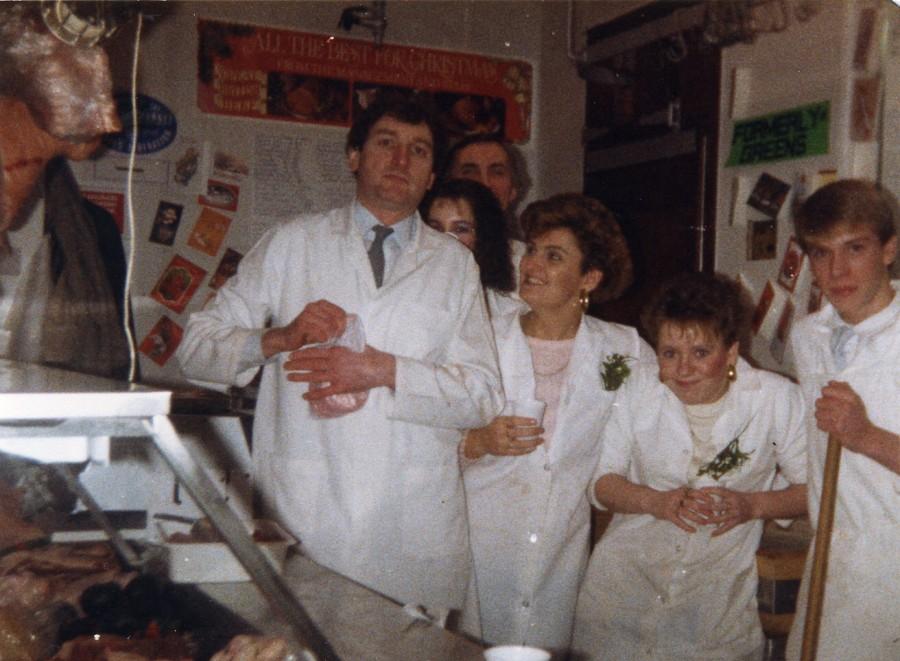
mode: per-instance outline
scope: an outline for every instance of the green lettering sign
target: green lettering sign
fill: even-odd
[[[726,166],[739,166],[801,158],[828,153],[830,120],[829,100],[758,117],[736,121],[734,125],[730,151]]]

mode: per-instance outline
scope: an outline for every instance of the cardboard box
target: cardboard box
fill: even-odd
[[[164,533],[163,542],[168,554],[168,568],[169,578],[175,583],[209,583],[249,581],[250,577],[224,541],[195,541],[185,540],[183,534],[176,535],[177,526],[167,526],[167,522],[159,522]],[[255,525],[255,536],[262,538],[257,543],[263,554],[279,572],[283,570],[287,549],[296,541],[276,523],[269,520],[256,520]]]

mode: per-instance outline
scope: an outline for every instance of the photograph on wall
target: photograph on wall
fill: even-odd
[[[432,93],[410,88],[366,82],[354,83],[353,100],[354,115],[359,113],[373,101],[379,92],[407,94],[417,93],[426,96],[436,109],[439,120],[445,131],[445,136],[450,142],[472,134],[492,134],[503,135],[505,131],[506,103],[503,98],[461,93]]]
[[[217,150],[213,156],[213,173],[218,177],[228,178],[239,181],[249,175],[250,169],[246,160],[240,156],[229,152]]]
[[[336,37],[332,35],[198,19],[198,107],[205,113],[328,125],[351,126],[355,108],[366,107],[360,97],[373,89],[393,87],[429,93],[459,133],[500,131],[512,142],[528,142],[531,130],[532,66],[524,61],[484,56],[480,54],[383,43],[377,47],[371,41]]]
[[[747,234],[747,261],[773,260],[776,256],[777,228],[777,222],[773,219],[763,219],[761,220],[753,220],[748,223]]]
[[[350,83],[345,80],[308,76],[279,72],[267,72],[267,83],[266,113],[273,117],[293,118],[312,123],[346,126],[349,120]]]
[[[764,322],[770,311],[775,297],[775,289],[768,280],[765,286],[754,311],[751,324],[752,328],[754,334],[759,334]]]
[[[231,222],[231,218],[208,208],[202,208],[189,237],[187,241],[187,245],[209,256],[215,256],[223,242]]]
[[[183,205],[165,201],[159,201],[149,238],[149,241],[163,245],[172,246],[181,220],[183,210]]]
[[[866,69],[869,62],[877,20],[877,10],[873,7],[862,8],[860,12],[853,57],[853,67],[858,71],[862,71]]]
[[[167,316],[163,314],[140,344],[139,351],[160,366],[164,366],[180,344],[184,330]]]
[[[216,270],[210,280],[208,286],[213,289],[218,290],[231,277],[236,274],[240,262],[243,256],[240,252],[236,251],[231,248],[226,248]]]
[[[794,306],[791,300],[787,300],[783,307],[773,336],[769,346],[770,352],[777,362],[782,363],[784,359],[784,353],[787,345],[793,318]]]
[[[206,192],[200,195],[198,199],[199,204],[228,211],[235,211],[238,205],[239,189],[239,185],[218,180],[210,179],[207,182]]]
[[[877,130],[880,88],[880,76],[876,75],[870,77],[858,78],[854,80],[853,89],[853,96],[850,133],[851,140],[858,142],[870,142],[875,140],[877,136]]]
[[[777,280],[778,284],[790,292],[794,291],[798,279],[804,262],[804,254],[796,238],[792,236],[789,240],[779,271]]]
[[[150,297],[177,313],[182,313],[190,301],[206,274],[205,270],[176,254],[166,268],[150,293]]]
[[[776,218],[787,197],[790,188],[789,184],[767,173],[761,173],[747,201],[748,205],[762,212],[772,218]]]
[[[124,196],[122,193],[103,191],[94,191],[81,189],[81,194],[86,199],[109,212],[115,221],[120,234],[123,232],[124,224]]]
[[[173,175],[172,175],[174,183],[186,187],[190,184],[199,170],[202,157],[201,148],[195,144],[186,144],[183,149],[177,156],[174,162]]]

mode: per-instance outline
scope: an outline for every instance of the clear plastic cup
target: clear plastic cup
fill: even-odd
[[[551,657],[550,653],[544,650],[534,647],[514,645],[504,645],[488,648],[484,653],[486,661],[549,661]]]
[[[539,400],[527,399],[521,399],[519,400],[508,400],[505,405],[501,415],[507,416],[524,417],[534,419],[537,427],[541,427],[546,406],[545,402]]]

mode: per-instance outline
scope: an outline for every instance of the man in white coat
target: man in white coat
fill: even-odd
[[[440,149],[440,135],[428,109],[414,99],[384,96],[374,102],[358,117],[347,138],[348,163],[357,178],[356,199],[347,207],[300,217],[268,232],[244,258],[235,277],[219,291],[212,308],[192,315],[177,355],[187,376],[212,382],[246,384],[263,367],[254,427],[254,475],[267,505],[300,541],[309,557],[400,602],[421,604],[432,610],[462,607],[470,569],[465,506],[457,454],[462,429],[484,425],[501,410],[502,400],[495,348],[474,260],[465,246],[421,223],[416,207],[433,180],[433,164]],[[325,418],[312,413],[309,403],[333,395],[367,392],[364,406],[343,416]],[[368,342],[363,352],[317,345],[342,333],[351,312],[360,318]]]
[[[821,495],[828,434],[842,446],[835,512],[818,645],[817,661],[880,661],[900,659],[900,428],[900,299],[898,283],[890,281],[890,269],[898,250],[896,201],[888,192],[871,183],[857,180],[842,180],[821,188],[806,201],[796,219],[797,235],[810,260],[812,272],[829,304],[797,324],[791,336],[799,380],[809,406],[808,493],[811,521],[817,522]],[[798,659],[801,651],[811,563],[809,558],[787,651],[787,659]]]

